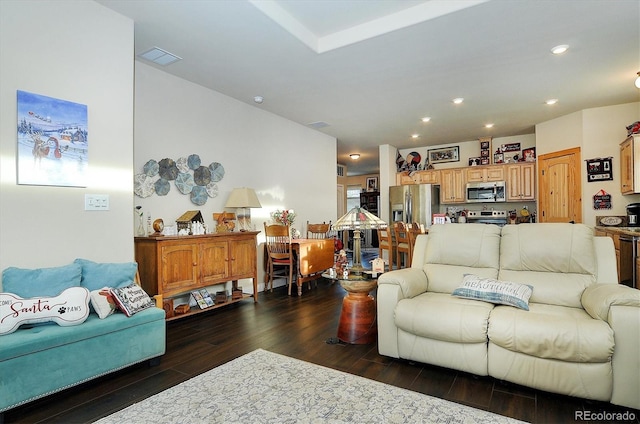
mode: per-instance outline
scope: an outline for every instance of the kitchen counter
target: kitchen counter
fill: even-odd
[[[638,280],[640,276],[640,258],[638,252],[640,252],[640,227],[624,227],[602,226],[595,226],[595,236],[606,236],[612,238],[616,253],[617,267],[619,283],[627,285],[634,288],[638,288]]]
[[[594,228],[598,231],[604,231],[609,232],[615,234],[623,235],[627,235],[635,237],[640,237],[640,227],[623,227],[601,226],[597,226]]]

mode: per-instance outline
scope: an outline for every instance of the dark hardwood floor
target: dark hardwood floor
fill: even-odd
[[[335,337],[344,291],[339,285],[320,280],[310,291],[305,283],[302,297],[287,296],[284,286],[271,293],[259,293],[259,304],[247,301],[167,323],[167,351],[158,367],[139,364],[6,412],[5,423],[74,423],[91,422],[155,394],[253,350],[260,348],[430,395],[533,423],[569,423],[575,421],[576,411],[605,412],[624,412],[630,410],[612,405],[552,394],[447,369],[379,356],[376,344],[366,345],[328,344],[327,340]],[[630,409],[635,415],[634,423],[639,424],[639,411]]]

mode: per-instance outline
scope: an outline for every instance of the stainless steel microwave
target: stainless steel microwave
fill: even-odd
[[[481,182],[467,183],[466,188],[466,199],[468,203],[483,203],[506,202],[506,189],[505,191],[506,184],[503,180],[496,182]]]

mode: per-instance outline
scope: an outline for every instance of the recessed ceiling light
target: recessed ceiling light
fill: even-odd
[[[493,128],[494,126],[494,124],[492,123],[487,123],[486,125],[485,123],[485,128]]]
[[[361,154],[354,153],[349,155],[352,160],[356,160],[359,159],[360,155]]]
[[[424,117],[420,120],[425,123],[426,123],[430,121],[432,119],[429,117]]]
[[[254,98],[254,102],[258,104],[262,104],[264,100],[265,99],[261,96],[255,96]]]
[[[413,134],[412,133],[411,138],[416,139],[420,137],[419,134]]]
[[[558,101],[558,99],[550,99],[546,101],[545,104],[550,105],[555,105]]]
[[[551,51],[553,54],[558,55],[565,53],[568,50],[569,46],[565,44],[561,45],[559,45],[552,48]]]
[[[455,98],[452,100],[454,104],[459,104],[463,103],[464,99],[465,98],[458,97],[460,98]]]

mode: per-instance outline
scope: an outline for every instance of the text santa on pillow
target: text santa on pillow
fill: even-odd
[[[35,297],[25,299],[10,293],[0,293],[0,335],[11,333],[17,330],[20,325],[47,322],[51,321],[61,326],[71,326],[83,323],[89,315],[89,291],[83,287],[71,287],[61,292],[57,297]]]

